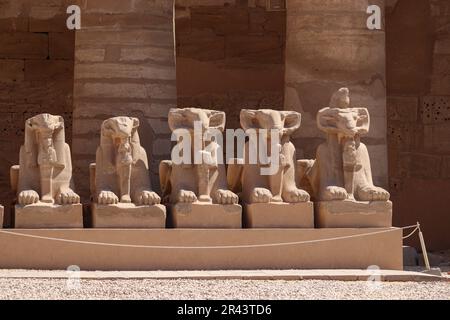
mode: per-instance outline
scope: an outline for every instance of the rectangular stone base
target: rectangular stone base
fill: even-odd
[[[0,229],[3,228],[4,220],[4,207],[0,205]]]
[[[392,202],[388,201],[370,202],[342,201],[324,201],[315,203],[315,215],[316,227],[321,228],[367,228],[392,227]]]
[[[166,209],[164,205],[141,206],[137,206],[133,204],[101,205],[92,204],[91,208],[92,218],[92,224],[93,228],[128,228],[139,229],[165,228],[166,224]]]
[[[6,233],[0,232],[0,269],[23,269],[66,270],[68,266],[75,264],[82,270],[128,271],[141,270],[224,270],[299,269],[366,269],[372,265],[377,265],[382,269],[401,270],[403,266],[402,247],[402,229],[393,228],[371,229],[236,229],[232,230],[178,229],[153,229],[149,230],[135,229],[128,230],[108,229],[34,230],[10,230]]]
[[[242,228],[242,207],[239,205],[224,205],[204,203],[196,203],[190,204],[181,203],[168,206],[170,221],[169,226],[175,228],[194,228],[201,229],[205,228],[222,229],[238,229]]]
[[[297,203],[293,204],[283,203],[266,203],[244,204],[244,227],[249,228],[314,228],[314,207],[312,202],[308,202],[304,203]]]
[[[68,205],[52,205],[41,203],[34,204],[25,206],[15,205],[14,220],[15,228],[28,229],[61,228],[83,228],[83,213],[82,204]]]

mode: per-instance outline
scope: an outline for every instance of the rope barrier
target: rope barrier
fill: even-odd
[[[294,242],[259,244],[254,245],[218,246],[168,246],[134,245],[115,243],[95,242],[79,240],[73,240],[60,238],[40,236],[5,230],[0,230],[0,233],[8,234],[14,236],[24,237],[37,239],[70,243],[89,245],[132,248],[149,249],[187,249],[191,250],[200,249],[233,249],[250,248],[273,247],[289,246],[307,244],[319,243],[329,241],[336,241],[354,238],[364,237],[396,231],[398,229],[388,229],[390,230],[385,230],[348,236],[336,237],[324,239],[310,240]],[[398,228],[404,230],[416,228],[408,237],[409,237],[416,232],[416,230],[420,229],[419,225],[415,225]]]
[[[414,230],[406,236],[405,236],[401,239],[405,240],[407,239],[416,233],[419,229],[419,228],[417,225]]]

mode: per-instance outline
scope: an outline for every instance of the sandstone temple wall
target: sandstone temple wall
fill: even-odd
[[[176,34],[178,106],[183,107],[196,106],[227,111],[227,126],[231,128],[239,127],[239,110],[246,107],[283,109],[284,93],[284,57],[286,22],[286,10],[266,11],[266,0],[255,1],[223,0],[210,1],[198,0],[176,0]]]
[[[449,195],[450,189],[450,0],[399,0],[392,1],[387,13],[387,50],[388,132],[390,193],[395,204],[394,221],[395,225],[406,225],[421,221],[429,245],[435,249],[450,247],[450,238],[447,233],[450,223]]]
[[[388,183],[387,143],[386,138],[386,94],[385,59],[385,30],[369,30],[366,25],[367,15],[366,10],[369,5],[378,5],[384,9],[384,0],[340,0],[336,1],[290,0],[287,4],[286,76],[285,81],[285,109],[299,111],[303,117],[303,123],[295,142],[301,158],[314,158],[317,147],[324,139],[324,135],[317,129],[316,114],[322,108],[327,107],[332,93],[342,87],[348,87],[352,93],[352,105],[356,107],[363,106],[369,108],[371,119],[370,133],[364,140],[368,147],[372,159],[375,184],[386,187]]]
[[[176,81],[173,24],[173,6],[170,1],[162,0],[149,1],[145,0],[89,0],[80,2],[82,13],[82,30],[76,33],[75,50],[75,68],[73,150],[75,182],[82,197],[89,198],[89,163],[95,162],[95,154],[99,141],[100,128],[102,121],[113,116],[126,115],[138,117],[141,123],[140,128],[141,144],[149,153],[152,181],[156,190],[159,185],[157,173],[160,160],[168,158],[171,150],[170,133],[167,123],[167,116],[170,108],[176,106]]]
[[[74,33],[67,30],[66,25],[66,15],[67,1],[61,0],[43,1],[21,0],[0,1],[0,156],[0,203],[8,206],[11,202],[9,171],[10,166],[18,163],[20,146],[23,142],[25,120],[44,111],[64,116],[66,126],[67,140],[71,142],[74,50]]]
[[[157,167],[160,160],[169,158],[171,146],[167,117],[170,107],[194,106],[227,111],[228,127],[239,127],[238,114],[242,107],[296,110],[303,114],[303,126],[294,140],[299,151],[298,158],[313,158],[316,147],[325,137],[316,129],[315,116],[320,108],[327,106],[331,94],[340,87],[347,86],[352,91],[353,106],[368,106],[372,118],[370,135],[363,140],[369,146],[376,184],[389,188],[394,204],[394,225],[405,225],[421,221],[431,250],[450,246],[448,231],[450,220],[448,193],[450,186],[450,0],[287,0],[285,10],[267,10],[265,0],[177,0],[175,4],[167,0],[0,0],[0,174],[0,203],[8,205],[13,197],[9,192],[9,167],[18,161],[25,119],[44,111],[65,117],[67,138],[72,145],[77,188],[86,202],[89,195],[88,165],[94,160],[102,120],[113,116],[126,114],[141,119],[140,136],[151,160],[152,183],[158,191]],[[366,27],[366,9],[369,4],[387,5],[382,30],[370,32]],[[69,4],[79,4],[82,9],[82,30],[75,33],[67,31],[65,10]]]

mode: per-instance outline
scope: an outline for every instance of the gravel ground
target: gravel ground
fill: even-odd
[[[81,280],[77,289],[77,282],[69,282],[63,279],[0,279],[0,299],[142,299],[234,299],[238,300],[245,299],[355,299],[437,299],[450,300],[450,282],[425,282],[421,283],[407,282],[385,282],[381,283],[322,281],[267,281],[245,280],[114,280]]]

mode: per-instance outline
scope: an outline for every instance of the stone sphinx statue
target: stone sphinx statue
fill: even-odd
[[[15,224],[17,228],[27,227],[31,228],[48,227],[82,227],[82,209],[79,196],[74,191],[70,147],[65,142],[65,134],[64,121],[62,117],[48,114],[41,114],[25,121],[25,142],[20,151],[20,165],[11,167],[11,182],[13,190],[17,193],[17,204],[15,208]]]
[[[258,136],[258,142],[250,138],[245,147],[243,164],[230,164],[228,172],[228,183],[235,192],[241,191],[241,197],[244,204],[246,227],[313,227],[313,206],[310,200],[310,194],[296,186],[296,152],[295,147],[290,140],[291,135],[301,127],[301,116],[298,112],[288,111],[264,110],[243,110],[240,115],[241,127],[247,132],[256,132]],[[263,161],[259,156],[256,162],[250,160],[252,155],[259,154],[262,149],[275,163],[274,170],[264,171],[269,166],[268,161]]]
[[[164,228],[166,215],[164,206],[160,205],[161,200],[158,194],[152,192],[148,169],[148,161],[145,149],[141,146],[138,131],[140,122],[138,118],[122,117],[114,117],[103,122],[101,129],[101,140],[96,155],[96,163],[90,165],[91,179],[91,192],[94,203],[92,207],[92,221],[94,227],[110,228],[115,227],[142,228]]]
[[[209,132],[223,133],[225,126],[226,118],[224,112],[194,108],[170,109],[168,118],[169,126],[175,137],[180,131],[184,134],[183,138],[178,137],[176,148],[181,150],[180,145],[186,145],[189,150],[182,150],[183,162],[178,164],[173,158],[169,161],[162,161],[160,165],[160,180],[165,202],[169,204],[172,226],[176,227],[219,228],[241,228],[241,207],[238,203],[238,196],[228,189],[225,165],[218,160],[221,149],[217,141],[205,139]],[[191,140],[187,145],[185,139]],[[197,154],[199,161],[195,160]]]
[[[361,137],[368,133],[370,122],[369,111],[365,108],[354,108],[350,106],[349,89],[341,88],[331,98],[330,106],[319,111],[317,117],[318,128],[327,134],[327,141],[317,148],[316,160],[300,160],[298,164],[302,180],[307,181],[313,191],[313,197],[317,202],[316,219],[318,223],[329,227],[338,226],[365,226],[382,227],[391,225],[392,205],[389,201],[390,196],[387,191],[373,184],[370,159],[367,147],[361,141]],[[345,212],[341,216],[335,214]],[[341,222],[333,219],[340,218]]]

